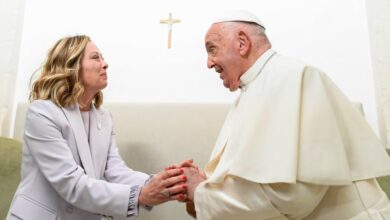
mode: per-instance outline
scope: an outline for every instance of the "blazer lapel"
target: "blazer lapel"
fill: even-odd
[[[80,107],[76,104],[74,105],[66,108],[62,108],[73,130],[76,141],[77,147],[83,167],[85,171],[88,175],[89,176],[93,178],[96,178],[92,159],[90,149],[88,142],[88,138],[86,135],[84,126],[79,108]]]
[[[96,109],[93,104],[90,113],[90,142],[92,157],[97,177],[102,177],[104,173],[105,166],[107,158],[107,154],[109,143],[111,139],[110,138],[111,133],[109,131],[108,127],[107,122],[104,118],[103,112]]]

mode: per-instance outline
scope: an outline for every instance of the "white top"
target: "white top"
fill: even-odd
[[[83,122],[84,127],[85,129],[86,135],[88,139],[88,143],[89,143],[90,125],[90,112],[88,111],[80,111]]]

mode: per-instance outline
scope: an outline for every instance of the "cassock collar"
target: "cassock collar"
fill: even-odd
[[[263,53],[251,67],[240,77],[240,88],[243,90],[241,91],[245,91],[248,85],[254,80],[255,80],[262,70],[268,61],[268,60],[277,52],[272,49],[268,49],[267,51]]]

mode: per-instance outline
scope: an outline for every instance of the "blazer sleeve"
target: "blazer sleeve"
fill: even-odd
[[[61,197],[69,203],[77,207],[93,213],[98,213],[123,218],[127,216],[128,205],[131,186],[126,184],[112,183],[102,180],[93,179],[87,176],[82,167],[77,164],[73,157],[73,155],[67,141],[64,137],[64,132],[71,127],[65,125],[65,120],[62,111],[52,103],[47,101],[34,101],[31,105],[27,113],[26,119],[24,140],[27,148],[43,175]]]

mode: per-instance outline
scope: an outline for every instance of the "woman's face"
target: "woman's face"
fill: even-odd
[[[108,65],[103,58],[99,50],[94,43],[90,41],[86,46],[84,54],[81,63],[81,67],[80,78],[85,88],[85,92],[91,92],[96,93],[103,89],[107,86],[107,71]]]

